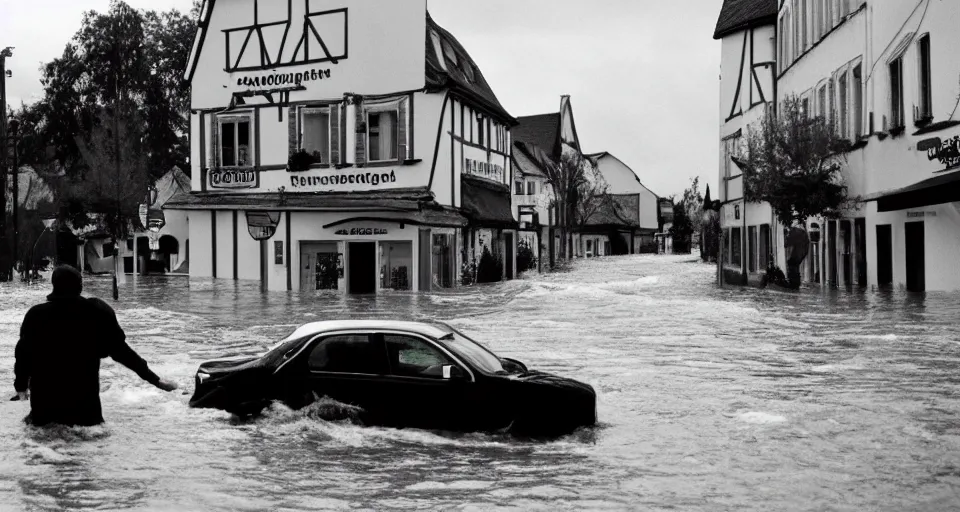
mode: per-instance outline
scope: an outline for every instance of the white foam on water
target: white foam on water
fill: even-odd
[[[754,411],[737,414],[737,419],[745,423],[754,424],[773,424],[784,423],[788,421],[786,417],[769,413]]]
[[[434,482],[428,481],[410,485],[404,489],[415,491],[446,490],[478,490],[487,489],[493,486],[494,482],[479,481],[464,480],[445,483],[443,482]]]

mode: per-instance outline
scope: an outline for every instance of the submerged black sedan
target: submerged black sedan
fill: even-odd
[[[240,416],[257,415],[273,401],[280,401],[297,410],[325,397],[359,408],[362,424],[458,431],[505,431],[524,436],[556,436],[597,423],[596,394],[590,385],[554,375],[528,370],[522,362],[500,357],[447,324],[439,323],[366,320],[358,321],[329,321],[306,324],[261,356],[202,362],[197,373],[191,407],[221,409]]]

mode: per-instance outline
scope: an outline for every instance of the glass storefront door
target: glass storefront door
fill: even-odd
[[[379,242],[380,258],[380,289],[412,290],[413,266],[413,257],[412,242]]]

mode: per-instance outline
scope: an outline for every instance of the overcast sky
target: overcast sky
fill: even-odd
[[[453,33],[472,55],[508,112],[519,116],[559,111],[560,95],[570,94],[581,143],[585,152],[609,151],[633,168],[648,187],[662,197],[681,193],[695,175],[716,190],[718,154],[720,43],[711,38],[722,0],[428,0],[431,13],[439,24]],[[0,47],[15,46],[14,57],[6,62],[15,75],[6,82],[11,105],[34,101],[41,92],[39,66],[60,55],[66,43],[78,29],[84,10],[107,10],[110,0],[0,0]],[[126,0],[137,8],[189,10],[191,0]]]

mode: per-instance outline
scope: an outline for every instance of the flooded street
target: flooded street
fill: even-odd
[[[426,509],[794,511],[955,510],[960,506],[960,297],[806,290],[797,295],[770,290],[717,290],[712,283],[716,268],[679,257],[622,257],[578,262],[574,271],[434,295],[388,294],[372,299],[259,293],[257,283],[187,281],[183,278],[143,278],[122,288],[117,314],[130,342],[161,376],[177,381],[182,390],[166,395],[109,359],[101,365],[102,400],[106,427],[48,430],[25,427],[26,403],[0,401],[0,510],[243,510]],[[520,442],[507,437],[368,428],[324,420],[322,406],[294,412],[276,404],[258,421],[239,423],[223,412],[187,408],[196,367],[207,358],[260,352],[303,323],[325,319],[395,317],[444,319],[501,355],[592,384],[598,391],[600,427],[548,443]],[[5,400],[13,394],[13,354],[20,322],[29,306],[44,300],[48,285],[0,289],[0,378]],[[84,291],[108,299],[110,278],[87,278]]]

